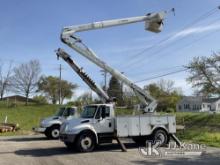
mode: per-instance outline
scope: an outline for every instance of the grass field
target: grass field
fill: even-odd
[[[206,144],[210,146],[220,147],[220,114],[193,113],[176,113],[177,124],[185,124],[186,128],[184,132],[178,132],[177,135],[181,140],[185,141],[189,141],[198,143],[202,143]],[[54,105],[32,105],[28,106],[20,105],[16,107],[8,108],[3,104],[0,103],[0,122],[3,122],[6,115],[8,118],[8,122],[14,123],[18,123],[21,129],[17,132],[5,133],[0,134],[0,136],[10,135],[14,135],[33,134],[32,129],[33,126],[38,126],[40,119],[51,115],[55,113],[60,106]],[[117,115],[127,114],[131,114],[132,110],[121,109],[117,109],[116,112]]]
[[[57,111],[58,107],[57,105],[33,105],[29,106],[19,105],[19,106],[11,108],[7,108],[0,106],[0,122],[4,122],[6,115],[8,119],[8,123],[18,123],[20,127],[20,130],[16,132],[12,133],[6,133],[0,134],[0,136],[3,135],[15,135],[30,134],[33,132],[31,131],[33,126],[38,126],[39,124],[40,119],[41,119],[55,113]]]
[[[184,119],[184,121],[186,128],[184,134],[180,132],[178,133],[178,137],[183,140],[188,141],[190,141],[198,143],[202,143],[206,144],[210,146],[220,147],[220,114],[197,113],[196,113],[177,113],[176,116],[177,123],[182,124]]]

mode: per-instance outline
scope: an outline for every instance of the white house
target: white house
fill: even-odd
[[[177,103],[176,108],[177,112],[209,112],[220,113],[220,98],[206,98],[198,96],[199,97],[189,96],[185,96]]]

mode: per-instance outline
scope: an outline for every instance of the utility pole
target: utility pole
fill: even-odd
[[[100,70],[102,74],[104,77],[104,91],[107,92],[107,71],[105,70]]]
[[[121,81],[121,96],[123,99],[123,81]],[[124,72],[121,72],[121,74],[124,74]]]
[[[62,74],[61,76],[62,68],[61,64],[60,63],[59,70],[59,106],[61,103],[61,93],[62,95],[61,86],[61,78]]]

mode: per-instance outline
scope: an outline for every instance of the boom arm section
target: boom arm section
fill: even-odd
[[[104,103],[110,102],[111,101],[109,97],[103,89],[96,85],[96,83],[84,72],[82,68],[81,68],[71,59],[70,55],[65,52],[65,51],[59,48],[56,52],[56,54],[58,58],[60,57],[70,65],[70,66],[81,78],[93,91],[97,93],[97,95],[101,98]]]
[[[65,27],[62,32],[61,37],[62,42],[66,44],[85,57],[89,60],[97,65],[101,68],[107,71],[116,78],[123,82],[127,85],[132,89],[133,89],[135,93],[143,104],[145,113],[146,112],[154,112],[157,105],[157,101],[148,93],[132,82],[126,77],[118,71],[117,70],[112,68],[99,58],[97,56],[94,52],[83,43],[81,39],[80,39],[74,35],[77,32],[92,30],[103,28],[128,24],[145,21],[145,29],[149,31],[156,32],[156,33],[161,31],[162,30],[163,22],[164,18],[167,13],[166,11],[161,11],[163,12],[157,13],[148,14],[145,16],[134,17],[122,19],[118,19],[106,21],[92,23],[90,24],[86,24],[75,26]]]

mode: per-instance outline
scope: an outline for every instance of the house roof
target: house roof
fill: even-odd
[[[198,102],[203,103],[201,102],[208,103],[212,103],[217,101],[220,100],[220,97],[216,98],[207,98],[200,96],[184,96],[182,100],[182,101],[191,102]]]
[[[204,98],[203,97],[202,102],[208,103],[212,103],[218,101],[220,98]]]
[[[203,98],[204,97],[198,96],[199,97],[191,96],[184,96],[182,100],[189,102],[202,102]]]
[[[11,99],[12,101],[12,99],[15,100],[15,99],[19,101],[25,102],[26,101],[26,97],[18,95],[14,95],[12,96],[8,96],[3,98],[3,100]],[[34,100],[30,98],[28,98],[29,103],[30,102],[34,102]]]

